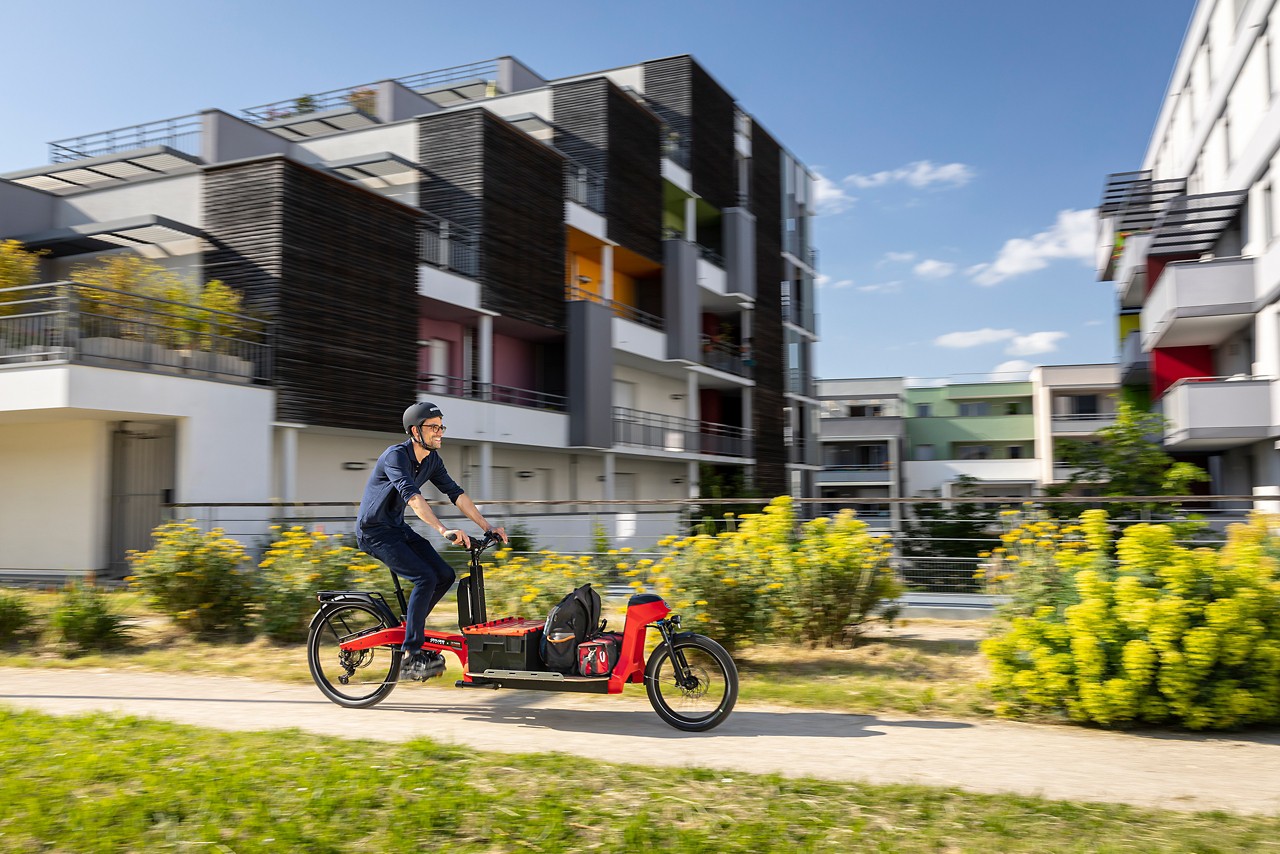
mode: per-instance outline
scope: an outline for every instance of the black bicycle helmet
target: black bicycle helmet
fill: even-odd
[[[405,432],[410,433],[412,427],[420,427],[426,420],[436,417],[442,417],[442,413],[438,406],[429,402],[418,402],[408,407],[404,412],[402,420]]]

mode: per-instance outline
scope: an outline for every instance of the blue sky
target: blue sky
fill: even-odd
[[[844,2],[685,0],[460,3],[245,0],[199,4],[151,0],[5,2],[7,42],[0,56],[1,173],[46,163],[48,141],[219,107],[228,110],[504,55],[514,55],[544,77],[553,78],[690,52],[766,127],[825,180],[816,234],[821,270],[818,376],[949,376],[1045,364],[1109,361],[1116,355],[1112,294],[1092,272],[1093,214],[1106,173],[1138,168],[1195,0],[1074,0],[1052,3],[1000,0],[850,0]]]

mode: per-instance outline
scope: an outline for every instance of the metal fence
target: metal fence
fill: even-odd
[[[472,278],[478,278],[480,270],[480,233],[441,218],[428,215],[421,220],[419,235],[419,258],[425,263]]]
[[[200,155],[203,122],[201,114],[192,114],[50,142],[49,151],[51,163],[66,162],[162,145],[192,155]]]
[[[605,213],[605,183],[603,175],[573,160],[565,160],[565,192],[568,200],[579,204],[599,213]]]
[[[418,379],[418,392],[423,393],[462,397],[472,400],[486,401],[558,412],[567,411],[567,398],[562,395],[493,383],[485,383],[460,377],[432,374],[423,374]]]

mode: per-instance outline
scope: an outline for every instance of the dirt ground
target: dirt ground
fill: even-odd
[[[1181,810],[1218,810],[1267,814],[1280,814],[1280,732],[1210,735],[1144,732],[1117,733],[1062,726],[860,715],[741,704],[722,726],[706,734],[686,734],[662,724],[638,685],[617,697],[517,691],[462,690],[438,683],[400,685],[382,705],[366,710],[345,710],[325,700],[313,685],[290,685],[237,678],[80,669],[0,668],[0,704],[58,714],[104,711],[232,730],[293,728],[325,735],[402,741],[419,736],[498,752],[559,752],[653,766],[712,768],[722,772],[768,773],[876,783],[915,783],[993,793],[1019,793],[1057,799],[1112,802]],[[901,636],[977,640],[983,628],[913,622],[892,631]]]

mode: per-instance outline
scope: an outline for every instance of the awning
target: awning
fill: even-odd
[[[199,166],[201,162],[200,158],[167,146],[161,145],[124,152],[81,159],[0,175],[3,179],[39,190],[57,193],[115,185],[143,175],[167,174]]]
[[[421,173],[420,166],[391,152],[378,152],[366,155],[325,162],[324,167],[349,180],[361,182],[372,180],[381,182],[381,185],[399,185],[414,181]]]
[[[120,246],[134,248],[141,246],[154,246],[206,236],[199,228],[156,215],[147,215],[114,221],[82,224],[13,238],[31,250],[45,250],[50,257],[70,256],[98,252]]]
[[[245,111],[249,121],[253,121],[261,127],[287,139],[306,139],[341,131],[353,130],[378,124],[378,120],[353,106],[347,106],[323,111],[302,113],[269,121],[259,121],[253,111]]]
[[[1212,250],[1218,240],[1239,214],[1247,196],[1246,190],[1185,196],[1172,200],[1155,224],[1153,240],[1148,252],[1148,257],[1164,257],[1197,255]]]

